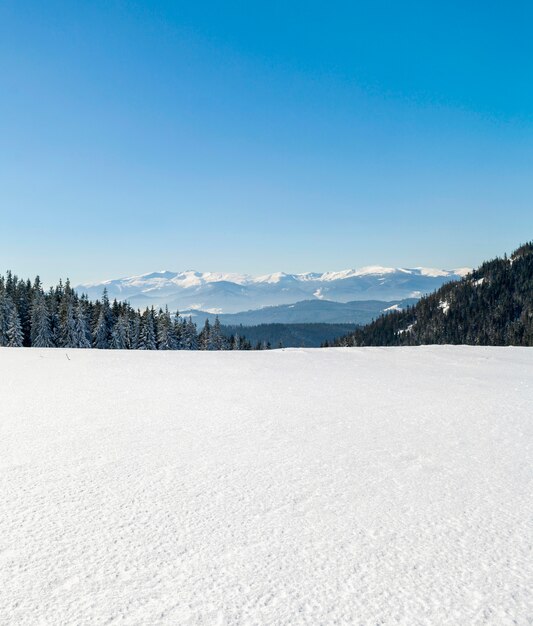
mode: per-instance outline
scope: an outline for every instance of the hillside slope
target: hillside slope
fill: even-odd
[[[306,300],[287,305],[270,306],[231,314],[215,314],[197,310],[187,310],[180,313],[185,317],[191,315],[194,321],[201,325],[208,319],[212,324],[217,316],[223,325],[234,325],[253,326],[261,324],[307,324],[311,323],[336,324],[367,324],[381,315],[384,311],[396,309],[403,309],[418,302],[418,297],[400,300],[387,301],[373,300],[366,300],[353,301],[345,303],[326,300]]]
[[[0,478],[0,612],[3,624],[149,625],[274,624],[282,626],[312,624],[528,624],[533,613],[531,541],[532,498],[530,470],[532,459],[533,351],[517,348],[445,347],[388,349],[292,350],[261,352],[164,352],[81,350],[54,349],[0,348],[0,378],[4,392],[0,406]]]
[[[319,347],[327,342],[333,342],[335,338],[353,331],[356,325],[351,324],[326,324],[322,323],[294,324],[274,324],[261,324],[252,326],[234,325],[225,325],[221,326],[222,333],[227,337],[238,335],[250,342],[252,347],[257,347],[257,344],[266,345],[274,348],[281,347]]]
[[[533,244],[529,243],[520,247],[508,258],[498,258],[483,264],[460,281],[448,283],[432,294],[421,299],[416,305],[405,310],[384,315],[374,322],[336,341],[336,345],[351,346],[378,346],[435,344],[506,345],[533,346]]]

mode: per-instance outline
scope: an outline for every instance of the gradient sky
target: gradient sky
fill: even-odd
[[[40,273],[46,282],[69,276],[74,283],[166,269],[263,273],[335,270],[371,264],[444,267],[473,266],[533,238],[533,4],[529,2],[316,2],[310,1],[216,2],[1,0],[0,13],[0,271],[10,268],[23,277]]]

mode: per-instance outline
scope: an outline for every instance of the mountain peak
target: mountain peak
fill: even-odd
[[[161,306],[182,310],[192,308],[216,310],[227,313],[283,304],[289,304],[308,299],[326,300],[340,302],[359,300],[398,300],[406,298],[417,298],[436,289],[446,282],[460,278],[470,270],[443,270],[431,268],[396,268],[373,265],[355,269],[317,273],[306,273],[294,274],[279,272],[257,276],[235,273],[203,272],[192,270],[177,272],[163,270],[130,277],[77,286],[77,290],[93,298],[99,298],[104,287],[108,289],[109,297],[128,301],[135,306],[144,307],[148,305]]]

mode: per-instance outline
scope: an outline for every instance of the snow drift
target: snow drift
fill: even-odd
[[[35,349],[0,349],[2,400],[0,407],[0,614],[5,624],[394,624],[528,624],[532,618],[531,459],[533,388],[533,350],[511,348],[425,347],[392,349],[291,350],[249,353],[74,351]]]

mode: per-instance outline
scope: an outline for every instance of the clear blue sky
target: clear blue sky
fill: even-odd
[[[370,264],[452,266],[474,265],[533,237],[533,3],[529,2],[353,2],[270,2],[55,1],[2,0],[0,10],[0,266],[26,276],[39,272],[47,282],[68,275],[75,283],[167,268],[249,272],[334,270]]]

